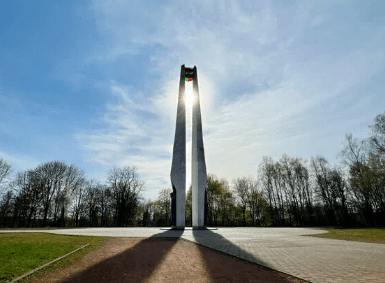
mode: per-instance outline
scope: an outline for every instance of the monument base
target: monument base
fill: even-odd
[[[196,227],[185,227],[181,226],[179,227],[175,226],[171,226],[171,228],[168,228],[164,227],[159,229],[162,230],[218,230],[218,228],[216,227],[199,227],[200,226]]]
[[[206,226],[193,226],[192,229],[195,230],[208,230]]]
[[[186,228],[183,226],[171,226],[171,230],[183,230]]]

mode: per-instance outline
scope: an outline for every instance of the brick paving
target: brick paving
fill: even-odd
[[[183,231],[167,230],[152,228],[92,228],[49,230],[15,230],[11,231],[1,230],[0,233],[7,232],[40,232],[70,235],[125,237],[180,237],[197,243],[277,270],[312,282],[355,282],[360,283],[385,282],[385,245],[379,244],[309,237],[304,235],[328,233],[324,230],[305,228],[219,228],[215,230],[195,230],[187,229]]]

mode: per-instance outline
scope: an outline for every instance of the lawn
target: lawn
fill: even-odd
[[[309,236],[323,238],[337,239],[342,240],[355,241],[372,243],[376,243],[385,244],[385,229],[381,228],[366,228],[350,229],[326,228],[322,228],[322,230],[326,230],[330,233],[311,235],[306,235]]]
[[[90,245],[75,253],[47,267],[38,273],[44,274],[71,263],[84,254],[96,249],[106,240],[111,238],[105,237],[93,237],[79,236],[57,235],[45,233],[5,233],[0,235],[0,282],[5,282],[21,275],[47,263],[76,249],[86,244]]]

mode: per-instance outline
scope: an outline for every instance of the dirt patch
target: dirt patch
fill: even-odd
[[[115,238],[105,242],[100,248],[81,257],[71,265],[63,269],[59,269],[40,278],[32,276],[27,282],[41,282],[286,282],[310,282],[305,280],[257,265],[216,251],[181,238]]]

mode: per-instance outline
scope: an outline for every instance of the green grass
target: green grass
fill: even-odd
[[[329,231],[329,233],[312,235],[307,235],[314,237],[334,239],[364,242],[385,244],[385,229],[381,228],[372,228],[350,229],[326,228],[322,228],[320,229]]]
[[[102,243],[111,238],[105,237],[71,236],[67,235],[57,235],[45,233],[4,233],[0,235],[0,282],[5,282],[21,275],[47,263],[76,249],[86,244],[90,245],[75,253],[61,260],[50,265],[34,274],[34,276],[41,277],[47,273],[66,266],[70,264],[83,255],[100,247]]]

